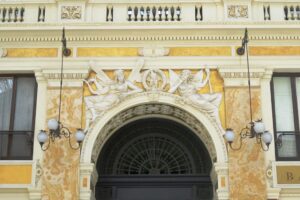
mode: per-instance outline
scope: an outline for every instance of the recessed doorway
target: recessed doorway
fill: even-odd
[[[210,176],[212,166],[212,162],[204,145],[200,139],[187,127],[173,120],[161,118],[147,118],[134,121],[125,125],[117,130],[109,140],[105,144],[101,152],[97,162],[98,181],[95,190],[95,195],[97,200],[209,200],[213,198],[213,189]]]

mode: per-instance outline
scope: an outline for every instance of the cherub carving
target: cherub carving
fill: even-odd
[[[204,74],[204,70],[201,70],[194,75],[192,73],[190,70],[183,70],[180,75],[176,74],[173,70],[169,70],[170,80],[170,88],[168,92],[173,93],[178,90],[180,96],[184,97],[187,101],[191,102],[194,106],[210,114],[210,116],[214,117],[218,124],[221,129],[222,129],[221,123],[219,115],[219,106],[221,102],[222,97],[222,93],[199,94],[198,91],[206,85],[209,81],[210,73],[209,69],[205,69],[206,77],[203,81]]]
[[[91,122],[95,120],[95,118],[103,114],[103,112],[111,108],[116,105],[125,97],[131,94],[136,93],[144,91],[133,83],[134,81],[125,78],[124,71],[120,69],[113,72],[115,77],[112,81],[102,70],[92,65],[93,70],[97,73],[95,77],[88,80],[84,80],[88,87],[90,92],[92,93],[92,96],[88,96],[84,98],[86,106],[86,130],[88,129]],[[95,85],[95,89],[93,88],[93,84]],[[137,78],[137,75],[133,76]]]

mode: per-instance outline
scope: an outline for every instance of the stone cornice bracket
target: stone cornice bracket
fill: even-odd
[[[168,56],[169,54],[169,48],[159,47],[142,47],[144,48],[139,48],[138,52],[140,56],[151,57],[155,57]]]
[[[65,69],[63,75],[63,86],[70,87],[82,87],[83,83],[83,79],[85,79],[88,77],[89,73],[89,69]],[[59,69],[46,69],[41,72],[45,78],[47,81],[48,79],[48,86],[51,87],[59,87],[61,74]]]
[[[248,85],[248,76],[247,69],[235,68],[219,68],[218,70],[224,81],[224,86],[227,87],[247,87]],[[256,68],[254,69],[250,69],[250,72],[251,86],[260,86],[260,80],[265,77],[267,71],[269,74],[269,70],[266,71],[264,68]]]

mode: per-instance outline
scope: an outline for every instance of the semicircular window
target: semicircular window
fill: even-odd
[[[157,134],[139,137],[127,144],[120,152],[119,159],[116,160],[114,168],[115,170],[114,174],[150,174],[154,175],[159,174],[192,174],[193,172],[191,160],[185,152],[184,148],[170,138]]]
[[[154,118],[149,119],[142,119],[128,124],[119,129],[107,142],[103,148],[99,157],[97,164],[98,173],[102,175],[148,175],[187,174],[209,174],[211,169],[211,163],[208,152],[203,144],[191,130],[180,124],[170,120]]]

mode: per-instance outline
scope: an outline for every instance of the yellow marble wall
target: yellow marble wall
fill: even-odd
[[[8,48],[7,51],[7,57],[12,58],[22,58],[47,57],[57,57],[58,55],[58,49],[56,48]]]
[[[79,176],[78,172],[79,162],[79,150],[74,150],[69,147],[69,144],[66,139],[56,140],[46,152],[45,150],[43,168],[44,172],[43,176],[42,193],[42,200],[78,200],[78,190]],[[69,88],[63,90],[61,122],[74,133],[76,128],[80,128],[81,120],[82,98],[82,88]],[[47,118],[49,119],[58,117],[58,106],[59,92],[58,88],[48,88],[48,103]]]
[[[237,151],[233,151],[229,149],[229,176],[230,196],[230,200],[266,200],[266,186],[265,177],[264,158],[264,154],[259,145],[257,145],[255,139],[246,139],[241,149]],[[226,120],[227,126],[234,129],[237,138],[240,130],[250,121],[249,112],[249,105],[248,88],[245,87],[241,88],[225,88],[226,102]],[[260,95],[260,90],[257,88],[252,89],[252,100],[253,118],[254,120],[260,118],[261,114]],[[238,145],[239,141],[236,139],[234,146]]]
[[[249,49],[249,54],[252,56],[299,56],[300,54],[300,46],[250,46]]]
[[[32,167],[31,163],[30,165],[18,164],[20,165],[0,165],[0,185],[3,184],[31,184],[32,176]]]
[[[231,47],[227,46],[221,46],[215,47],[217,46],[211,47],[205,46],[207,47],[174,47],[170,48],[170,51],[169,56],[231,56],[232,52]]]

